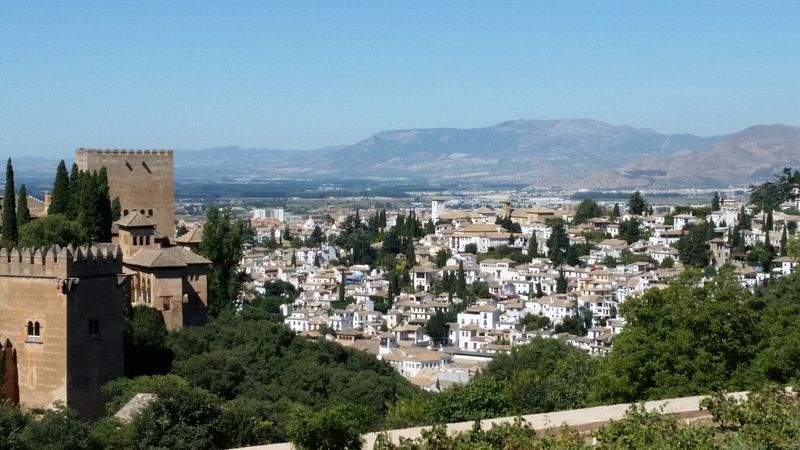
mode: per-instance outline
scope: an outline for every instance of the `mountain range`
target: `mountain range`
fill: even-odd
[[[758,125],[727,135],[704,137],[687,134],[667,134],[588,119],[564,120],[513,120],[487,127],[466,129],[440,128],[382,131],[354,144],[311,150],[285,150],[230,147],[175,151],[175,172],[177,181],[232,181],[243,182],[273,179],[355,180],[360,179],[465,183],[474,185],[512,182],[538,188],[560,186],[569,189],[681,188],[742,186],[769,178],[784,167],[800,167],[800,127],[781,125]],[[58,161],[34,157],[19,157],[13,159],[17,173],[24,177],[50,180]]]
[[[248,149],[236,147],[175,151],[176,177],[184,179],[233,179],[243,181],[271,178],[358,179],[356,178],[467,181],[479,184],[483,182],[522,182],[535,187],[559,186],[577,189],[712,187],[740,186],[767,178],[785,166],[800,166],[800,128],[781,125],[754,126],[730,135],[703,137],[687,134],[662,134],[652,130],[616,125],[589,119],[564,120],[514,120],[487,127],[467,129],[441,128],[382,131],[354,144],[313,150]]]

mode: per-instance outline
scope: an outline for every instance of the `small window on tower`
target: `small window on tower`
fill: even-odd
[[[125,216],[129,215],[129,210],[127,209],[126,208],[123,212],[123,216]]]
[[[26,327],[27,335],[26,342],[31,343],[41,343],[41,327],[39,322],[28,321]]]
[[[152,209],[148,209],[148,216],[151,217],[153,216],[153,211]]]

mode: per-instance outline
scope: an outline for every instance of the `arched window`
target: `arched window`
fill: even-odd
[[[151,217],[153,216],[153,211],[152,209],[148,209],[148,216]]]
[[[34,326],[32,322],[28,320],[27,325],[27,334],[29,337],[34,336]]]
[[[40,324],[37,320],[34,325],[34,335],[38,337],[39,335],[40,337]]]
[[[145,210],[143,209],[141,209],[140,212],[140,214],[144,215],[145,214]]]
[[[125,216],[129,215],[129,210],[127,209],[126,208],[123,212],[123,216]]]

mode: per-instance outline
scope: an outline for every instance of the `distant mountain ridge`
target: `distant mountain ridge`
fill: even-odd
[[[307,151],[228,148],[175,152],[176,172],[179,177],[192,178],[227,177],[245,180],[267,177],[360,178],[457,179],[524,181],[536,185],[570,185],[601,170],[611,171],[641,156],[674,155],[682,151],[698,149],[716,141],[721,137],[701,137],[688,134],[665,135],[649,129],[639,129],[588,119],[568,119],[564,120],[512,120],[488,127],[467,129],[445,128],[382,131],[354,144]]]
[[[649,129],[640,129],[588,119],[561,120],[513,120],[486,127],[468,129],[444,128],[395,130],[382,131],[354,144],[310,150],[247,149],[236,147],[175,151],[176,178],[188,180],[230,180],[249,181],[267,178],[350,179],[463,180],[474,184],[515,181],[538,187],[559,186],[576,189],[598,189],[708,187],[740,186],[769,177],[785,166],[800,167],[800,128],[783,125],[758,125],[730,135],[703,137],[687,134],[662,134]]]

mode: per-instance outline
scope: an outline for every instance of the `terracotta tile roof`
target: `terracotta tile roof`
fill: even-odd
[[[176,238],[176,242],[180,243],[197,244],[202,242],[203,235],[203,231],[201,227],[196,228],[192,229],[180,237]]]
[[[133,211],[130,215],[124,216],[115,222],[119,226],[132,228],[133,227],[154,227],[157,225],[152,220],[145,215],[140,213],[137,211]]]
[[[187,249],[179,247],[167,247],[169,248],[153,249],[146,248],[141,249],[129,258],[124,260],[124,264],[142,267],[154,268],[159,267],[163,268],[170,267],[185,267],[189,265],[204,264],[210,264],[211,262],[205,258]]]

